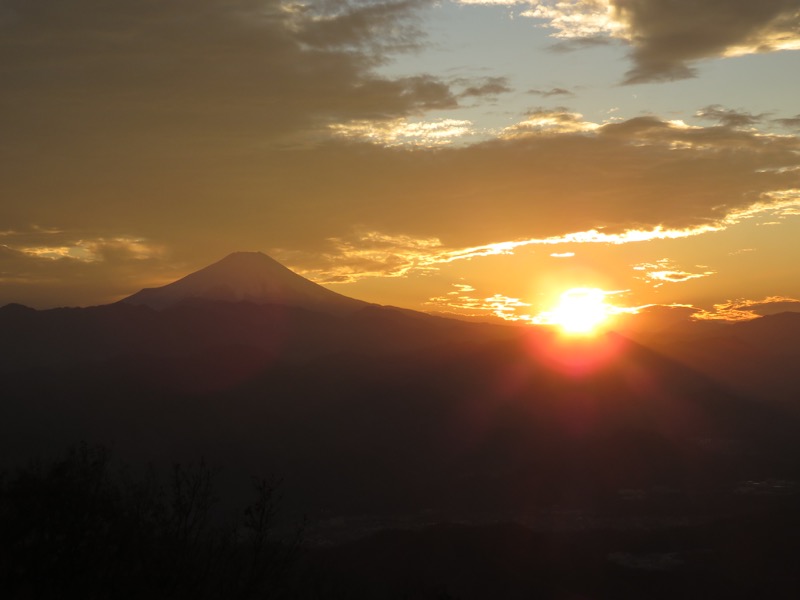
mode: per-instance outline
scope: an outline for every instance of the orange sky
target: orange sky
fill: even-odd
[[[567,288],[598,288],[613,306],[681,305],[698,315],[736,317],[794,308],[800,295],[800,108],[799,3],[732,0],[723,4],[682,1],[480,2],[371,1],[181,0],[165,4],[126,0],[99,7],[92,0],[0,0],[0,70],[4,83],[0,116],[0,303],[19,302],[38,307],[100,304],[175,279],[237,250],[262,250],[302,274],[349,296],[422,310],[528,319],[550,309]]]

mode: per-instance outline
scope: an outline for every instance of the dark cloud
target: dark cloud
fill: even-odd
[[[298,17],[298,38],[313,47],[333,49],[347,47],[372,49],[372,60],[378,59],[387,51],[409,50],[419,46],[419,33],[412,18],[414,9],[425,4],[424,0],[399,0],[384,2],[329,0],[309,5],[284,3],[285,7],[290,8]]]
[[[695,76],[694,63],[702,59],[800,48],[800,2],[795,0],[579,0],[572,2],[549,0],[531,0],[532,7],[522,15],[549,21],[559,40],[550,50],[564,52],[619,40],[632,46],[630,56],[635,66],[626,74],[625,83],[642,83],[683,79]]]
[[[375,76],[371,69],[383,61],[387,53],[419,43],[413,22],[418,1],[354,2],[337,1],[314,3],[313,8],[272,0],[175,0],[167,3],[144,0],[118,0],[111,4],[90,0],[59,1],[55,0],[1,0],[0,72],[5,90],[0,104],[4,145],[18,142],[62,151],[105,150],[120,144],[144,144],[156,137],[161,144],[168,135],[192,137],[192,147],[216,144],[242,136],[258,136],[263,142],[296,135],[300,131],[313,131],[331,121],[364,118],[392,118],[457,104],[447,85],[426,76],[391,80]]]
[[[579,37],[571,39],[564,39],[550,45],[548,48],[551,52],[560,53],[568,53],[600,46],[607,46],[611,45],[615,42],[607,37],[595,36]]]
[[[773,121],[783,127],[794,129],[800,129],[800,114],[793,117],[787,118],[774,119]]]
[[[762,122],[766,115],[761,114],[757,115],[748,112],[726,109],[719,105],[710,105],[700,110],[696,113],[696,117],[706,120],[718,122],[720,124],[729,127],[752,127]]]
[[[763,200],[766,192],[798,187],[797,173],[782,168],[798,165],[799,141],[793,138],[766,137],[729,127],[682,128],[653,117],[635,119],[590,130],[579,128],[572,112],[562,116],[537,112],[532,117],[549,119],[552,129],[532,130],[516,137],[466,147],[411,151],[401,148],[383,148],[360,143],[334,144],[282,155],[267,171],[260,174],[258,187],[269,186],[269,196],[282,199],[256,211],[247,223],[228,224],[250,240],[260,234],[267,244],[288,248],[319,245],[326,238],[343,236],[355,226],[394,235],[405,234],[421,238],[440,238],[445,247],[454,248],[507,240],[551,236],[602,227],[609,233],[631,228],[687,228],[719,222],[729,214]],[[232,218],[223,214],[216,221],[220,227]]]
[[[681,79],[694,76],[692,65],[697,60],[724,56],[733,52],[764,52],[780,49],[800,40],[800,2],[796,0],[658,0],[611,0],[616,18],[627,26],[629,42],[634,46],[631,55],[635,65],[627,74],[625,83],[638,83]]]
[[[573,92],[563,88],[556,87],[548,90],[540,89],[534,89],[528,90],[528,93],[546,98],[556,96],[572,96]]]
[[[463,97],[472,97],[495,96],[512,91],[511,87],[508,84],[507,78],[503,77],[487,77],[466,87],[459,95]],[[462,79],[460,82],[464,83]]]

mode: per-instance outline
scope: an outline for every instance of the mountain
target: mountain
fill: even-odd
[[[244,301],[262,305],[282,305],[303,308],[329,314],[348,314],[365,307],[368,303],[341,295],[314,283],[298,275],[268,256],[260,252],[236,252],[213,264],[172,283],[158,288],[146,288],[122,300],[126,304],[147,306],[159,310],[190,300],[237,302]]]
[[[410,310],[372,304],[337,294],[296,274],[268,256],[258,252],[236,252],[211,265],[161,288],[145,289],[114,304],[83,308],[60,308],[38,311],[13,303],[0,308],[0,372],[53,365],[66,366],[126,357],[176,358],[249,353],[267,360],[295,361],[340,354],[373,354],[388,356],[434,346],[508,337],[513,330],[509,327],[457,321]],[[213,363],[203,370],[195,388],[220,369]]]
[[[460,512],[520,511],[545,504],[604,506],[621,501],[620,490],[633,490],[636,498],[657,488],[675,490],[669,510],[697,497],[729,500],[739,481],[799,477],[796,423],[724,387],[686,363],[616,334],[568,342],[539,329],[464,322],[348,299],[303,279],[261,253],[237,253],[165,287],[140,292],[115,305],[36,311],[12,304],[0,309],[0,367],[4,397],[0,405],[0,462],[16,463],[82,439],[112,446],[125,458],[162,464],[204,456],[234,473],[285,475],[292,508],[313,515],[412,513],[434,508],[452,516]]]

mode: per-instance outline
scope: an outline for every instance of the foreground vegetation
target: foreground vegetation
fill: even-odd
[[[306,544],[302,528],[281,529],[280,486],[273,479],[254,480],[252,502],[238,510],[224,511],[225,498],[216,497],[214,471],[205,462],[163,470],[120,467],[103,447],[79,445],[55,461],[37,461],[0,477],[0,589],[3,598],[162,599],[245,599],[254,598],[386,600],[564,599],[623,599],[796,598],[800,588],[796,565],[800,557],[800,511],[795,487],[742,489],[738,501],[694,519],[675,518],[662,527],[634,527],[635,517],[661,512],[641,499],[617,516],[624,528],[609,520],[605,527],[531,529],[515,523],[434,523],[424,526],[380,530],[350,541],[320,546]]]
[[[275,482],[264,479],[254,481],[252,504],[226,517],[216,512],[212,470],[203,462],[193,466],[175,465],[167,476],[158,477],[153,468],[135,476],[130,468],[114,468],[108,450],[83,444],[70,450],[65,457],[47,464],[39,461],[3,477],[0,493],[0,574],[5,592],[20,598],[240,598],[294,596],[291,587],[299,549],[300,533],[291,540],[274,540],[273,528],[278,502]]]

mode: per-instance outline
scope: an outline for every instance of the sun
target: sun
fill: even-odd
[[[543,314],[544,322],[558,326],[563,333],[570,335],[591,335],[597,332],[608,319],[611,313],[612,307],[604,301],[606,295],[602,290],[595,288],[573,288],[561,294],[559,303],[553,310]]]

